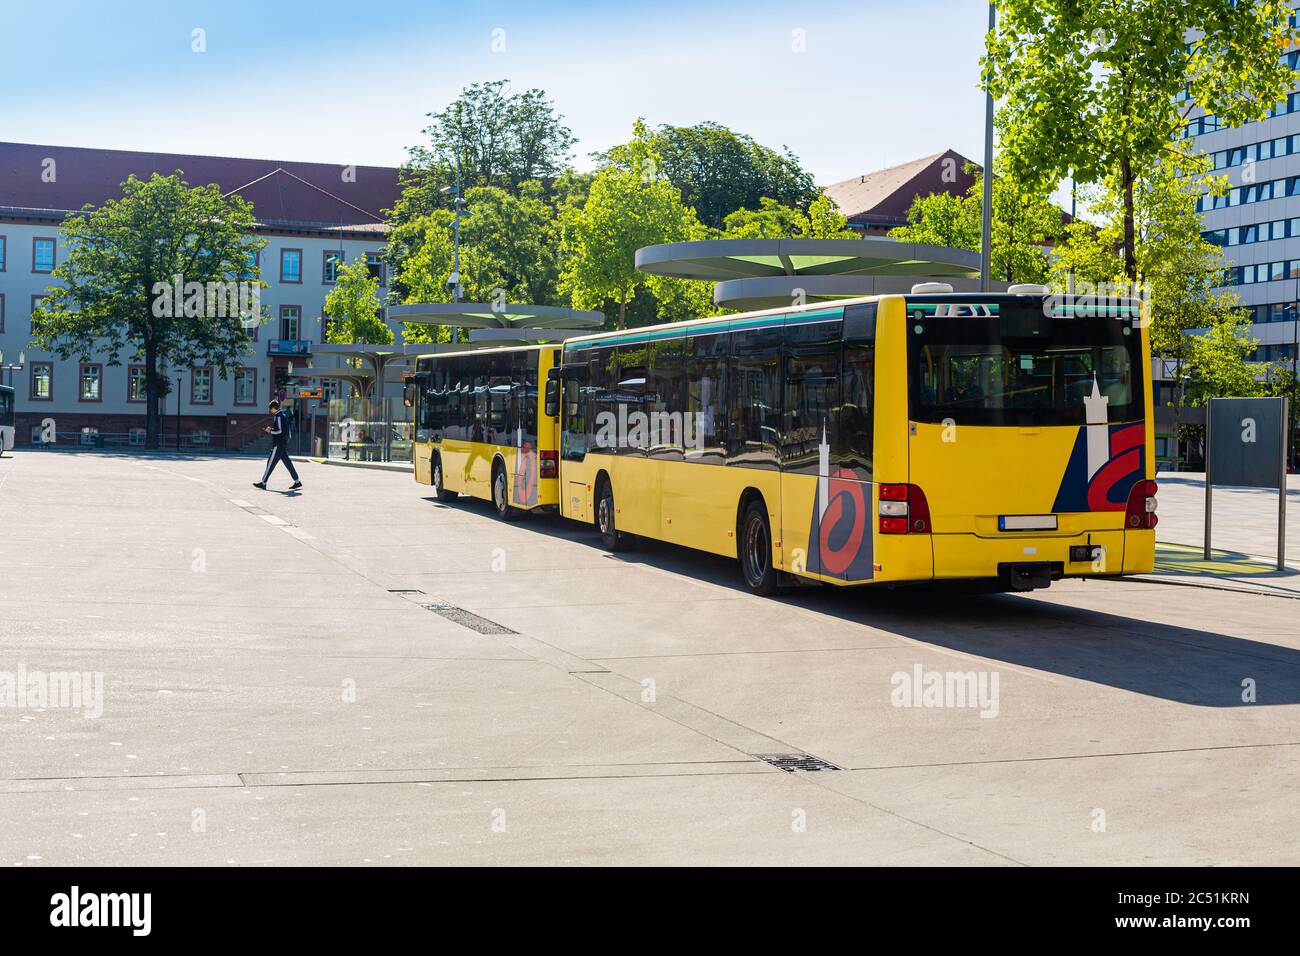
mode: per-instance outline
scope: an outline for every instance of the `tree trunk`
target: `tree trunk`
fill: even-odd
[[[159,391],[159,379],[157,371],[157,350],[152,342],[146,342],[145,347],[146,419],[146,448],[159,449],[159,418],[158,413]]]
[[[1129,282],[1136,284],[1137,273],[1135,241],[1134,181],[1131,158],[1126,152],[1121,159],[1121,181],[1123,197],[1123,247],[1125,275]]]
[[[627,290],[623,290],[621,294],[619,305],[618,330],[625,330],[625,312],[628,295]]]
[[[1171,470],[1175,472],[1180,471],[1180,459],[1181,445],[1179,433],[1181,412],[1184,401],[1183,363],[1181,357],[1175,361],[1175,400],[1173,406],[1173,424],[1172,428],[1173,442],[1173,454],[1171,462]],[[1162,372],[1164,361],[1161,357]]]

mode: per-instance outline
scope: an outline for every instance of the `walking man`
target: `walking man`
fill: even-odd
[[[264,431],[272,436],[273,445],[268,458],[266,467],[262,480],[253,483],[254,487],[264,490],[273,470],[277,463],[283,462],[294,482],[290,490],[300,489],[303,485],[287,452],[287,443],[288,435],[286,417],[282,411],[278,400],[273,400],[269,403],[268,410],[273,416],[271,425],[265,427]]]

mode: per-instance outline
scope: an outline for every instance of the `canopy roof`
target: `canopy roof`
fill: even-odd
[[[705,240],[648,246],[636,251],[635,263],[637,270],[655,275],[720,282],[733,279],[769,277],[876,275],[942,277],[979,277],[979,254],[968,250],[901,242],[881,236],[845,239],[751,239]]]
[[[456,326],[465,328],[532,329],[586,329],[603,327],[604,313],[560,307],[520,304],[496,305],[489,303],[422,303],[392,306],[387,309],[387,319],[415,324]]]

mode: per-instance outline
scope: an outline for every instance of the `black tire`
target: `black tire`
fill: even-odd
[[[611,485],[607,479],[598,484],[595,509],[595,523],[605,548],[613,552],[627,550],[631,545],[631,537],[627,534],[616,529],[616,509]]]
[[[499,463],[493,467],[492,482],[492,503],[497,516],[504,521],[510,521],[517,520],[522,514],[521,510],[509,505],[509,483],[505,468]]]
[[[761,502],[756,501],[749,504],[740,521],[737,538],[737,547],[742,579],[749,590],[756,595],[769,596],[778,590],[779,574],[775,568],[772,555],[772,541],[769,522],[765,508]]]
[[[436,454],[432,457],[431,468],[431,483],[434,489],[436,499],[440,502],[447,503],[454,501],[458,498],[458,493],[445,490],[440,456]]]

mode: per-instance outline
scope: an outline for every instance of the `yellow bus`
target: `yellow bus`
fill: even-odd
[[[764,595],[797,578],[844,586],[969,579],[1003,590],[1030,590],[1063,578],[1148,572],[1154,564],[1155,495],[1149,345],[1138,302],[1068,300],[1035,292],[1020,294],[896,294],[570,338],[537,380],[546,382],[537,434],[558,430],[558,474],[546,497],[568,518],[594,525],[611,551],[647,537],[739,559],[742,579],[751,591]],[[474,453],[484,460],[504,445]]]
[[[408,377],[403,395],[414,416],[413,454],[415,481],[433,486],[438,501],[450,502],[462,494],[491,501],[501,518],[511,520],[530,510],[557,506],[557,420],[539,410],[539,387],[561,355],[557,345],[447,352],[418,357],[414,374]]]

